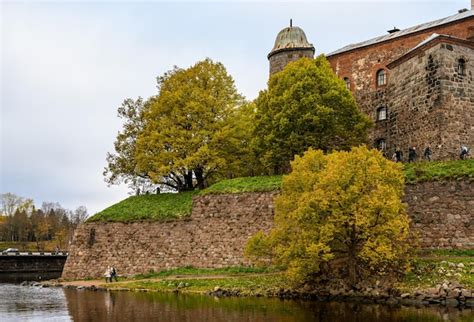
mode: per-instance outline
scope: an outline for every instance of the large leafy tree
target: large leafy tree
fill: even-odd
[[[125,183],[138,194],[147,192],[156,188],[148,174],[143,171],[139,171],[135,157],[136,151],[136,142],[139,134],[143,131],[145,124],[145,112],[153,101],[153,97],[146,101],[140,97],[135,100],[129,98],[124,100],[122,104],[118,109],[117,113],[119,118],[123,119],[123,125],[122,129],[117,135],[114,145],[115,153],[107,153],[106,159],[107,163],[103,173],[105,180],[108,184],[118,184]]]
[[[272,173],[284,173],[289,171],[289,163],[295,155],[301,154],[309,148],[320,149],[324,151],[347,149],[365,142],[367,137],[367,132],[371,124],[367,116],[360,112],[352,95],[346,88],[344,82],[335,75],[325,57],[321,55],[315,59],[302,58],[287,65],[284,70],[271,76],[267,90],[261,91],[256,101],[257,109],[254,134],[256,150],[265,167]]]
[[[197,187],[204,188],[210,178],[214,175],[222,174],[229,165],[229,154],[236,142],[230,139],[235,133],[229,120],[234,116],[243,100],[236,90],[233,80],[222,64],[206,59],[186,69],[175,68],[158,78],[159,93],[150,105],[150,109],[144,114],[145,126],[138,136],[136,144],[135,158],[137,162],[137,170],[141,173],[146,173],[155,183],[162,184],[179,191],[191,190]]]
[[[254,236],[247,245],[246,252],[253,260],[273,259],[274,263],[287,268],[288,275],[298,284],[310,281],[317,276],[330,276],[338,272],[337,277],[343,277],[352,283],[371,274],[392,272],[404,265],[409,244],[409,218],[401,199],[404,189],[404,177],[399,165],[385,159],[379,151],[359,147],[347,152],[336,152],[325,155],[319,150],[309,150],[301,157],[297,156],[291,164],[293,171],[283,179],[282,193],[276,200],[275,228],[267,235],[260,233]]]

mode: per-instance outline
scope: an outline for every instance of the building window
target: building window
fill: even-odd
[[[458,60],[457,69],[458,74],[461,75],[466,75],[466,64],[465,60],[461,58],[461,59]]]
[[[382,151],[386,151],[386,143],[385,139],[381,138],[377,140],[376,141],[375,145],[378,150]]]
[[[382,86],[386,85],[387,82],[386,73],[384,69],[381,69],[377,71],[376,76],[376,80],[377,86]]]
[[[377,113],[376,117],[377,121],[387,120],[387,107],[381,107],[377,109]]]
[[[348,77],[344,77],[344,79],[343,79],[345,83],[347,89],[350,90],[351,88],[350,79]]]

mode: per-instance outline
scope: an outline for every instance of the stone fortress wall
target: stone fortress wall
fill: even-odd
[[[63,273],[63,278],[81,278],[102,276],[108,264],[114,266],[121,275],[136,274],[171,268],[188,266],[214,268],[249,264],[242,254],[247,240],[259,230],[267,232],[272,228],[274,210],[273,199],[279,192],[263,192],[259,193],[226,194],[201,196],[194,197],[192,214],[187,220],[163,222],[107,223],[95,222],[83,224],[76,230],[73,243]],[[406,200],[413,227],[418,230],[421,246],[428,248],[474,248],[474,182],[462,181],[451,181],[447,182],[429,182],[406,186]]]
[[[371,134],[371,139],[375,147],[382,148],[379,142],[383,142],[389,158],[398,146],[407,157],[408,147],[417,146],[419,158],[428,145],[433,153],[433,159],[442,160],[458,158],[461,143],[470,147],[474,145],[474,125],[473,121],[474,95],[473,69],[474,53],[474,15],[464,14],[465,18],[436,25],[432,27],[394,37],[369,45],[331,53],[327,57],[337,75],[348,80],[350,88],[361,110],[374,120],[375,126]],[[465,41],[461,45],[449,44],[449,40],[425,50],[419,48],[425,42],[435,34],[451,36]],[[417,55],[394,68],[390,67],[391,63],[413,50],[418,49]],[[462,58],[466,61],[466,75],[461,77],[457,72],[457,61]],[[386,85],[377,86],[376,75],[379,70],[384,70],[386,75]],[[387,110],[387,120],[378,120],[377,111],[384,106]]]
[[[391,71],[393,85],[389,85],[388,100],[389,111],[386,120],[377,122],[377,128],[385,127],[385,132],[380,136],[386,139],[388,146],[399,145],[405,150],[411,146],[416,146],[419,150],[417,155],[421,156],[425,147],[430,146],[433,153],[433,158],[446,160],[459,158],[460,145],[464,144],[470,147],[474,146],[474,76],[472,72],[474,68],[474,42],[471,48],[453,43],[449,44],[441,41],[430,48],[395,67]],[[460,74],[457,70],[457,61],[460,57],[466,61],[466,74]]]

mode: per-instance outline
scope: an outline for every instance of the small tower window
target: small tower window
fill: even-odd
[[[377,121],[387,120],[387,107],[384,106],[377,109],[377,118],[376,116]]]
[[[344,79],[343,79],[345,83],[347,89],[350,90],[351,88],[350,79],[348,77],[344,77]]]
[[[466,64],[465,60],[461,58],[461,59],[458,60],[457,67],[457,71],[459,75],[466,75]]]
[[[384,69],[381,69],[377,71],[376,76],[376,82],[377,86],[382,86],[386,85],[387,82],[386,73]]]

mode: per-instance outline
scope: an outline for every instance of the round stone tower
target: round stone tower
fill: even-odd
[[[315,49],[313,45],[309,43],[303,30],[298,27],[292,26],[292,20],[290,20],[290,26],[285,28],[279,32],[276,38],[274,46],[270,53],[267,55],[270,66],[270,75],[280,71],[289,63],[303,57],[314,58]]]

